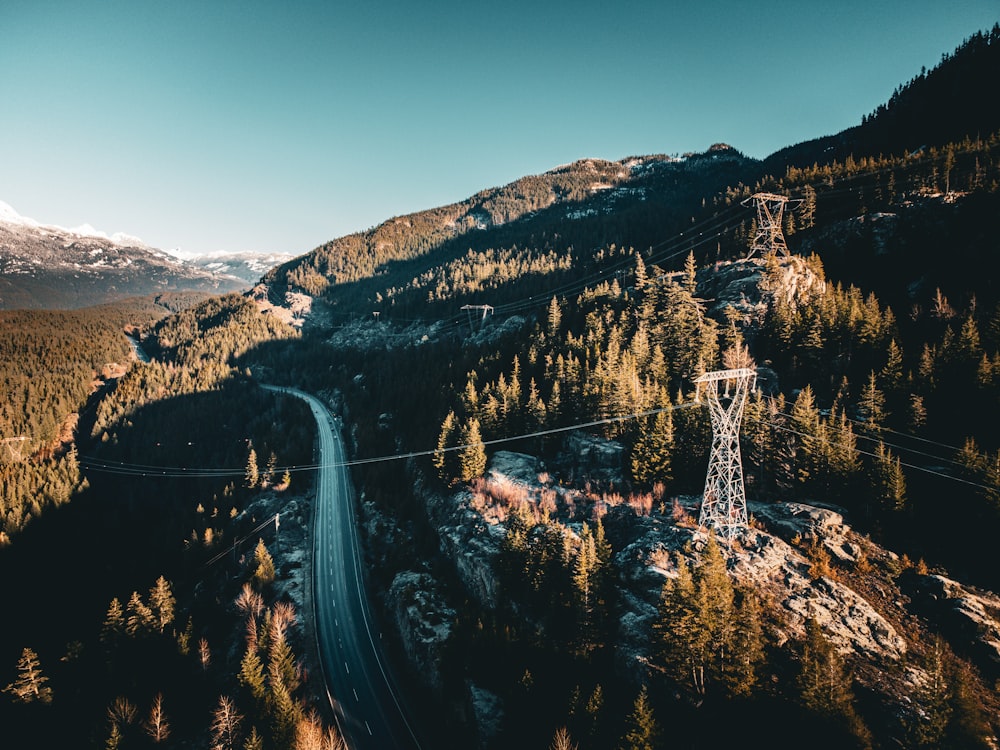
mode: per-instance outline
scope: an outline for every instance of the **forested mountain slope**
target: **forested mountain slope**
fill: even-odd
[[[938,65],[929,71],[924,69],[905,84],[901,84],[886,103],[880,106],[860,124],[835,135],[816,139],[782,149],[765,160],[765,166],[773,173],[780,173],[788,166],[806,166],[844,159],[851,155],[856,159],[894,153],[903,154],[946,143],[986,137],[1000,129],[1000,105],[991,93],[1000,74],[1000,23],[988,31],[976,32],[952,53],[944,53]]]

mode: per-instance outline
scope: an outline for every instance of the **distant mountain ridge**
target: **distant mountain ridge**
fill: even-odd
[[[119,233],[109,237],[87,225],[73,230],[41,223],[20,215],[6,203],[0,202],[0,309],[79,308],[114,301],[122,298],[167,292],[196,291],[222,293],[247,288],[246,280],[193,266],[163,251],[149,247],[137,238]]]

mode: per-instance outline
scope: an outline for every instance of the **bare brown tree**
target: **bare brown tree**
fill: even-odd
[[[117,696],[109,707],[107,712],[110,722],[122,728],[133,723],[136,717],[137,709],[125,696]]]
[[[264,607],[264,603],[263,598],[260,593],[253,589],[252,585],[247,581],[243,587],[235,602],[238,609],[248,616],[259,617]]]
[[[578,745],[573,743],[569,733],[566,727],[560,727],[556,732],[550,746],[550,750],[578,750]]]
[[[163,698],[162,693],[158,693],[155,697],[151,706],[148,718],[142,724],[143,728],[152,741],[157,744],[166,740],[170,734],[170,727],[163,709]]]
[[[204,637],[199,639],[198,646],[199,658],[203,671],[207,671],[208,668],[211,662],[211,652],[207,641]]]
[[[239,737],[239,730],[244,717],[236,710],[235,702],[227,696],[220,696],[218,705],[212,714],[212,722],[210,726],[213,749],[224,750],[235,750]]]
[[[296,724],[296,728],[294,750],[347,750],[346,745],[338,731],[333,727],[325,728],[321,718],[315,708],[306,715],[301,717]]]

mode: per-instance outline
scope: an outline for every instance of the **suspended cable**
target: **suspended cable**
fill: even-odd
[[[571,431],[618,423],[653,416],[668,411],[695,406],[699,402],[687,402],[682,404],[627,414],[614,416],[512,436],[453,446],[337,462],[275,467],[275,472],[299,472],[327,468],[348,467],[414,458],[463,450],[474,447],[496,445]],[[183,477],[202,478],[219,478],[245,476],[245,468],[212,468],[200,469],[185,467],[167,466],[153,467],[84,457],[78,462],[92,471],[131,476],[177,478]]]

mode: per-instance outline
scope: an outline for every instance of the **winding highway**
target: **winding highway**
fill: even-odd
[[[381,642],[382,636],[370,611],[365,588],[359,539],[339,424],[322,402],[310,395],[295,389],[264,385],[265,389],[301,398],[308,403],[316,420],[319,467],[316,483],[316,503],[313,534],[313,593],[315,624],[321,661],[329,699],[341,730],[351,750],[419,750],[420,745],[406,716],[387,668]]]

